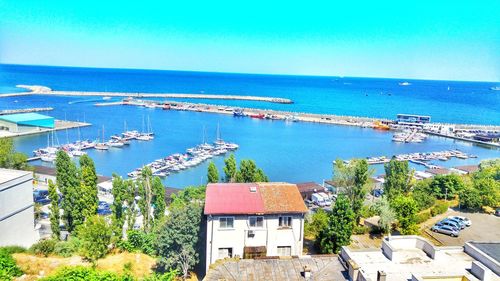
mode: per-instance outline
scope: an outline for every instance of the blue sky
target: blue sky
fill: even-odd
[[[104,1],[0,0],[0,63],[9,63],[101,67],[163,69],[253,73],[326,75],[436,79],[500,81],[500,1],[341,1],[230,1]]]

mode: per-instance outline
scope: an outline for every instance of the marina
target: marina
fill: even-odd
[[[395,155],[392,157],[383,156],[373,157],[367,157],[366,159],[369,165],[382,164],[388,163],[393,158],[398,161],[409,161],[415,164],[424,166],[427,168],[438,168],[439,166],[426,163],[429,161],[435,160],[446,161],[450,160],[451,158],[466,159],[473,158],[477,158],[477,156],[466,153],[456,149],[454,150],[449,150],[433,152],[415,153],[401,154]],[[349,161],[345,161],[345,163],[349,163]]]

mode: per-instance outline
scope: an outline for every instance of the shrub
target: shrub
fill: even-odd
[[[460,207],[463,208],[473,210],[478,210],[481,208],[482,202],[481,196],[479,191],[476,189],[472,187],[468,187],[464,189],[459,193],[459,197]]]
[[[41,240],[37,243],[31,246],[30,251],[36,255],[42,255],[46,257],[53,253],[54,253],[55,246],[57,242],[56,240],[48,239],[44,239],[46,240]]]
[[[492,208],[488,206],[483,206],[482,209],[484,213],[489,214],[493,214],[495,213],[495,209]]]
[[[366,226],[365,226],[358,225],[353,228],[353,234],[358,235],[360,235],[368,233],[370,229]]]
[[[80,240],[76,238],[72,238],[68,241],[61,241],[57,242],[54,248],[54,253],[57,255],[64,257],[68,257],[72,256],[78,252],[80,245]]]
[[[448,209],[448,204],[445,202],[438,202],[430,209],[431,214],[433,217],[439,214],[441,214],[445,213]]]
[[[11,280],[15,277],[21,276],[23,274],[21,270],[16,264],[16,263],[8,249],[0,248],[0,280]]]
[[[60,270],[53,275],[49,276],[40,280],[45,281],[64,281],[68,280],[75,281],[85,281],[89,280],[94,281],[121,281],[124,279],[119,276],[113,273],[101,271],[99,271],[93,268],[80,266],[74,267],[67,267]]]
[[[431,213],[429,211],[425,211],[425,212],[418,213],[417,216],[417,224],[420,224],[426,221],[431,218]]]
[[[143,231],[137,230],[131,230],[127,232],[127,240],[131,247],[132,251],[140,251],[144,253],[150,255],[154,255],[155,253],[154,242],[154,235],[145,233]]]
[[[24,247],[20,246],[3,246],[5,247],[0,247],[0,250],[2,250],[10,254],[19,253],[24,253],[28,250]]]
[[[133,252],[135,250],[134,248],[128,240],[118,240],[116,243],[116,247],[122,251]]]

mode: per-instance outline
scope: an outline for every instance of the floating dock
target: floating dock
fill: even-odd
[[[449,160],[454,157],[460,159],[477,158],[477,156],[468,154],[459,150],[448,150],[444,151],[430,152],[418,153],[414,153],[394,155],[393,157],[382,156],[374,157],[367,157],[366,159],[369,165],[382,164],[388,163],[393,158],[399,161],[408,161],[416,164],[425,166],[427,168],[435,168],[438,166],[427,163],[426,161],[436,160],[445,161]],[[343,161],[348,164],[350,161]]]

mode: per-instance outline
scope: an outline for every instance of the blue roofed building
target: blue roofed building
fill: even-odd
[[[19,113],[21,114],[16,114],[0,115],[0,130],[4,130],[8,131],[12,133],[20,133],[40,130],[49,129],[55,129],[55,121],[54,117],[49,116],[36,113]]]

